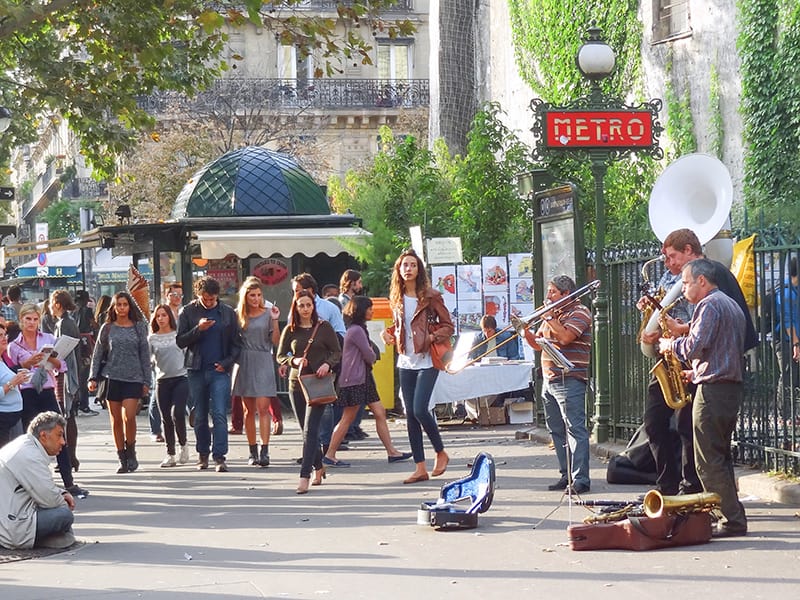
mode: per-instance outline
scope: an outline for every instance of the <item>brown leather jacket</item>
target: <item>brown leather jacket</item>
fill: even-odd
[[[453,335],[454,330],[449,311],[444,303],[441,293],[436,290],[429,288],[419,303],[411,321],[412,337],[414,344],[414,353],[421,353],[428,352],[431,341],[429,333],[429,316],[432,312],[436,318],[432,320],[437,324],[434,336],[437,342]],[[395,336],[398,353],[407,354],[405,347],[405,323],[402,305],[393,311],[393,325],[387,328],[387,332]]]

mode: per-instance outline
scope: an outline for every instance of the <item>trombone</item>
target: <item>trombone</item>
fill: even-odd
[[[468,355],[482,346],[487,345],[487,350],[474,358],[469,360],[455,368],[451,368],[451,362],[445,366],[445,371],[450,374],[455,374],[476,363],[498,348],[524,335],[527,330],[541,322],[543,315],[553,310],[557,310],[570,304],[575,300],[595,291],[600,287],[600,280],[593,281],[575,290],[569,294],[553,302],[540,306],[529,315],[519,318],[512,315],[510,324],[498,331],[492,336],[469,348],[466,354]],[[505,332],[514,329],[516,334],[488,349],[488,343]]]

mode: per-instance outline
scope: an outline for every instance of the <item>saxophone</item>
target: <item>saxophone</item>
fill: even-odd
[[[649,372],[657,379],[666,403],[671,409],[679,409],[690,403],[692,399],[686,388],[682,378],[682,365],[672,352],[667,351]],[[675,300],[661,310],[659,316],[659,324],[661,328],[663,337],[671,337],[667,326],[666,317],[669,312],[684,296],[679,295]]]

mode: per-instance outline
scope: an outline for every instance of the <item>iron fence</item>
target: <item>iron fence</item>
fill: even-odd
[[[791,342],[783,332],[791,321],[800,326],[800,304],[797,281],[790,278],[800,259],[800,239],[790,240],[773,229],[758,231],[754,247],[756,292],[756,304],[752,312],[761,343],[746,356],[745,397],[734,438],[737,461],[766,470],[800,475],[800,372],[797,361],[793,360]],[[611,387],[612,404],[611,427],[613,441],[625,444],[641,423],[650,371],[654,361],[641,353],[637,339],[642,317],[635,304],[641,296],[642,268],[647,260],[658,256],[659,245],[633,245],[606,251],[605,258],[608,268],[609,296]],[[662,262],[650,266],[650,280],[657,281],[664,269]],[[590,400],[586,407],[592,417],[594,408]],[[587,265],[593,263],[593,255],[588,253]]]

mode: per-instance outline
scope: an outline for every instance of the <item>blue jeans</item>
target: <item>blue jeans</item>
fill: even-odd
[[[567,451],[567,442],[571,445],[571,482],[590,485],[589,460],[589,436],[586,424],[585,399],[586,382],[568,377],[563,379],[545,380],[542,391],[547,429],[552,437],[562,477],[566,477],[568,472]]]
[[[436,453],[441,452],[445,448],[434,416],[429,407],[431,394],[438,375],[438,370],[432,368],[417,370],[399,368],[399,379],[405,407],[408,437],[415,463],[425,462],[425,457],[423,444],[422,429],[427,435]]]
[[[213,369],[204,371],[190,370],[188,374],[190,396],[194,403],[195,413],[195,425],[196,449],[198,454],[207,456],[210,452],[215,460],[224,459],[228,451],[227,409],[230,404],[231,378],[229,372],[219,372]],[[213,448],[212,445],[212,435],[208,421],[209,411],[211,415],[213,426]]]
[[[162,433],[162,426],[160,410],[157,400],[157,395],[152,389],[149,396],[148,413],[150,428],[150,433],[153,435],[157,435]]]
[[[70,530],[74,521],[74,517],[73,513],[67,505],[51,508],[41,508],[36,511],[36,530],[34,546],[49,536],[56,534],[65,533]]]

